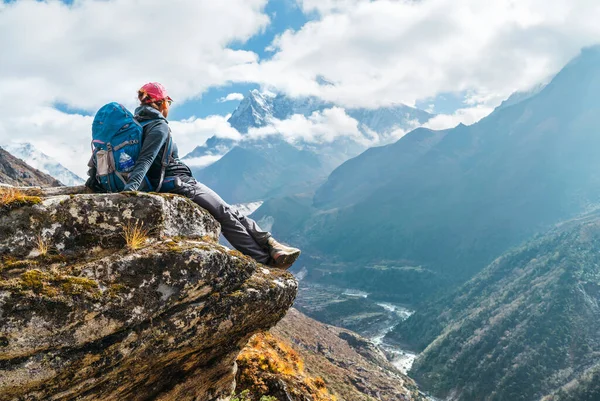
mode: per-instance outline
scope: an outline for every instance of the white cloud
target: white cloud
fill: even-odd
[[[330,13],[340,11],[358,5],[362,0],[298,0],[298,2],[301,6],[303,11],[308,13],[314,11],[322,13]]]
[[[9,116],[0,120],[0,135],[3,143],[14,142],[28,142],[32,144],[39,150],[58,161],[65,167],[81,177],[85,178],[87,171],[87,163],[91,154],[91,133],[92,117],[62,113],[54,108],[46,107],[32,110],[31,115],[23,115]]]
[[[251,52],[226,48],[233,42],[243,42],[266,27],[270,18],[262,11],[268,0],[175,0],[167,2],[156,0],[112,0],[108,1],[76,0],[71,7],[57,0],[38,1],[22,0],[8,4],[0,2],[0,47],[2,51],[0,66],[0,98],[5,99],[0,110],[0,143],[11,141],[30,142],[78,174],[84,176],[91,135],[91,117],[65,114],[53,109],[53,104],[62,103],[92,112],[109,101],[119,101],[131,109],[136,105],[136,90],[147,81],[160,81],[169,89],[171,96],[179,102],[196,96],[210,87],[222,85],[237,78],[236,68],[244,64],[257,62],[257,55]],[[214,133],[230,136],[238,135],[220,116],[173,123],[174,134],[181,149],[191,149]]]
[[[244,41],[265,28],[270,20],[263,10],[267,0],[172,0],[167,3],[159,0],[146,0],[142,3],[130,0],[95,1],[91,0],[78,0],[71,7],[57,0],[43,2],[23,0],[5,5],[0,11],[0,45],[4,55],[0,68],[0,98],[9,98],[21,108],[29,103],[47,105],[60,101],[79,108],[94,110],[109,101],[116,100],[132,106],[135,101],[135,91],[147,81],[160,81],[170,90],[173,98],[179,101],[195,96],[210,87],[228,82],[235,78],[234,68],[240,65],[257,62],[257,55],[251,52],[226,48],[233,41]]]
[[[455,127],[459,124],[471,125],[477,122],[491,113],[493,109],[479,104],[478,106],[467,108],[457,110],[454,114],[441,114],[437,115],[422,125],[425,127],[436,130],[441,130]]]
[[[600,3],[596,0],[496,0],[492,1],[470,0],[433,0],[411,1],[385,0],[298,0],[305,12],[316,13],[317,18],[296,31],[289,30],[278,37],[271,46],[276,52],[271,60],[245,66],[240,70],[247,74],[246,79],[273,86],[293,95],[315,95],[340,105],[372,107],[398,102],[413,105],[416,100],[430,98],[442,92],[471,92],[474,101],[493,107],[515,90],[530,87],[555,73],[582,48],[600,42]],[[318,85],[323,78],[334,85]]]
[[[243,100],[244,96],[242,93],[231,93],[224,97],[221,97],[218,101],[222,103],[230,101],[238,101]]]
[[[185,160],[185,164],[191,167],[198,167],[200,168],[205,167],[217,161],[224,156],[222,155],[208,155],[199,157],[191,158],[186,158]]]
[[[218,137],[236,140],[241,140],[241,134],[227,122],[229,116],[212,115],[205,118],[192,118],[180,121],[172,121],[169,123],[173,133],[173,137],[179,149],[180,156],[182,157],[191,151],[197,146],[206,142],[206,140],[214,135]]]
[[[296,114],[285,120],[272,119],[268,126],[257,128],[251,128],[248,133],[244,138],[248,140],[265,137],[271,135],[281,135],[288,141],[292,143],[302,141],[313,143],[329,143],[342,136],[351,137],[360,142],[367,144],[367,139],[363,136],[358,127],[358,122],[347,114],[343,108],[335,107],[318,112],[313,112],[310,116],[306,117],[304,115]]]

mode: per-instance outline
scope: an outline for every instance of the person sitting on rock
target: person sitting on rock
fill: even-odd
[[[195,180],[189,167],[179,160],[177,146],[171,143],[171,152],[166,169],[162,169],[163,156],[170,136],[170,129],[167,120],[172,99],[168,95],[166,89],[159,83],[148,83],[138,90],[138,98],[141,104],[135,111],[135,119],[145,126],[140,154],[128,176],[124,191],[135,191],[143,189],[143,182],[146,176],[155,189],[163,181],[160,191],[183,195],[208,211],[221,225],[223,235],[237,250],[261,263],[278,268],[289,268],[296,260],[300,254],[300,249],[286,246],[275,240],[269,232],[262,230],[256,222],[233,208],[211,189]],[[93,165],[89,171],[90,179],[87,186],[94,187],[93,183],[96,173]],[[149,119],[157,122],[148,123]]]

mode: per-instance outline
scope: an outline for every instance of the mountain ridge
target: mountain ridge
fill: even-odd
[[[291,98],[283,94],[276,94],[268,91],[262,92],[254,88],[248,92],[228,119],[229,124],[245,137],[251,129],[265,127],[275,120],[285,120],[296,114],[309,118],[312,114],[337,106],[333,103],[322,101],[314,97]],[[387,135],[396,129],[409,129],[415,124],[422,124],[435,116],[422,110],[401,104],[373,109],[346,109],[348,115],[357,120],[366,140],[372,140],[372,131],[381,135],[383,144]],[[207,140],[205,144],[199,145],[191,152],[187,154],[184,158],[200,157],[208,155],[223,154],[234,146],[241,145],[239,141],[213,136]],[[310,143],[300,141],[297,146],[303,147],[310,146]],[[360,152],[356,150],[348,153],[352,156]],[[366,149],[362,145],[361,150]]]
[[[46,187],[63,185],[58,180],[30,166],[22,160],[14,156],[0,146],[0,184],[4,184],[12,186],[39,186]]]
[[[30,143],[22,142],[24,143],[13,143],[2,146],[14,156],[18,157],[29,165],[53,177],[65,185],[70,186],[75,186],[83,184],[86,181],[63,166],[57,161],[37,149]]]
[[[437,274],[439,280],[446,281],[450,287],[463,283],[507,249],[520,243],[536,233],[545,231],[554,224],[589,210],[600,203],[600,164],[596,152],[600,145],[600,138],[595,129],[595,117],[600,111],[600,102],[596,95],[600,90],[600,47],[586,49],[537,94],[515,104],[501,108],[471,126],[460,125],[452,129],[436,131],[419,128],[406,135],[394,144],[369,150],[339,166],[317,191],[311,209],[305,216],[305,224],[289,236],[304,239],[305,254],[315,256],[308,264],[332,271],[320,261],[327,260],[330,265],[389,267],[420,266]],[[275,233],[279,231],[277,211],[271,210]],[[417,285],[412,291],[419,294],[423,288]],[[341,276],[323,275],[336,281]],[[254,215],[262,215],[260,208]]]

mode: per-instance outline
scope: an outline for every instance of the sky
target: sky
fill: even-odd
[[[326,121],[346,121],[346,108],[374,108],[402,103],[439,114],[427,124],[436,129],[477,122],[516,90],[526,90],[547,81],[583,48],[600,43],[600,3],[596,0],[176,0],[164,1],[150,0],[4,0],[0,2],[0,95],[3,100],[0,110],[0,144],[16,141],[29,142],[79,175],[85,176],[93,115],[105,102],[116,101],[134,109],[136,90],[147,81],[163,82],[175,101],[169,120],[178,145],[184,155],[212,135],[233,136],[227,118],[251,88],[283,93],[293,97],[315,96],[335,104],[327,113],[337,118],[321,118],[318,136],[305,129],[306,121],[294,116],[276,124],[289,130],[302,123],[298,129],[314,140],[339,135]]]

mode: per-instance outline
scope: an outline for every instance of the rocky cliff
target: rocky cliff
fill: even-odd
[[[414,381],[396,369],[379,349],[366,339],[351,331],[321,323],[312,319],[295,309],[291,309],[285,317],[268,333],[260,333],[254,336],[238,357],[237,390],[240,401],[264,401],[264,397],[274,397],[279,401],[425,401],[428,400],[418,389]]]
[[[4,184],[16,186],[40,186],[45,187],[62,185],[59,181],[48,175],[28,165],[22,160],[15,157],[1,147],[0,150],[0,184]]]
[[[105,195],[79,194],[46,196],[60,191],[32,192],[25,202],[0,206],[0,400],[229,400],[235,385],[236,357],[251,336],[274,325],[284,316],[294,300],[297,284],[292,275],[284,271],[272,270],[218,244],[219,226],[208,213],[186,199],[177,196],[129,193]]]

